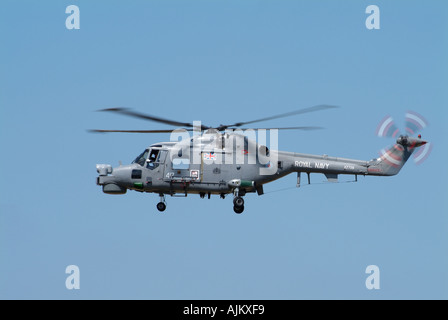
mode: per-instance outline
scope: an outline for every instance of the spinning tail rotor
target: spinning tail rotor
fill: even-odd
[[[376,133],[377,136],[382,137],[398,139],[396,145],[388,149],[383,149],[380,153],[380,158],[392,164],[390,165],[395,165],[399,159],[393,156],[395,154],[394,150],[398,147],[405,146],[409,143],[408,147],[411,151],[415,151],[415,148],[421,147],[413,153],[414,162],[418,165],[422,164],[429,156],[433,147],[432,143],[427,143],[421,140],[422,136],[418,133],[428,126],[428,122],[424,117],[417,113],[412,111],[408,111],[405,116],[405,127],[404,134],[402,133],[391,116],[386,116],[380,123],[377,128]],[[411,137],[418,134],[418,139]]]

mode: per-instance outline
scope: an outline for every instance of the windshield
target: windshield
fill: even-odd
[[[132,163],[136,163],[140,165],[140,166],[144,166],[144,165],[149,153],[149,149],[147,149],[139,155]]]

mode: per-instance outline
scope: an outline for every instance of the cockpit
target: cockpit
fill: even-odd
[[[139,155],[132,163],[136,163],[140,165],[140,166],[144,166],[147,158],[148,158],[149,153],[149,149],[147,149]]]
[[[143,167],[145,167],[148,169],[152,170],[158,167],[160,164],[165,162],[166,154],[167,156],[167,152],[166,150],[162,150],[158,147],[152,147],[148,149],[147,149],[138,156],[132,163],[136,163]]]

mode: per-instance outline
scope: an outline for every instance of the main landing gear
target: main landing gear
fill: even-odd
[[[166,205],[165,198],[164,194],[160,194],[159,197],[160,195],[160,201],[157,205],[157,207],[156,205],[157,209],[161,212],[164,212],[166,209]]]
[[[236,196],[233,201],[234,207],[234,209],[233,207],[235,213],[240,214],[244,211],[244,199],[242,197],[238,196]]]
[[[244,212],[245,207],[244,206],[245,202],[242,196],[246,193],[238,192],[237,190],[234,194],[233,205],[234,205],[233,209],[236,214],[240,214]],[[156,205],[157,209],[160,213],[165,211],[167,206],[166,207],[165,195],[163,194],[159,194],[160,198],[160,202]],[[225,198],[225,194],[220,194],[221,198],[223,199]],[[202,194],[200,198],[203,198]],[[205,193],[204,196],[205,198]]]
[[[233,208],[235,213],[239,214],[243,213],[244,209],[244,199],[241,197],[245,195],[245,193],[244,191],[240,191],[237,189],[236,188],[233,192],[234,196],[233,202],[234,206]],[[205,198],[206,194],[207,193],[199,193],[200,197],[203,199]],[[222,193],[224,194],[220,194],[220,198],[225,200],[226,194]],[[210,200],[210,197],[211,193],[208,193],[208,197]]]

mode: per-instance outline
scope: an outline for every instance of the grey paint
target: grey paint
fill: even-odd
[[[263,185],[293,173],[298,173],[298,186],[301,182],[300,174],[320,173],[325,175],[329,181],[336,182],[339,175],[390,176],[398,174],[415,149],[427,143],[417,138],[400,137],[394,147],[384,156],[370,161],[365,161],[280,151],[270,151],[271,156],[277,155],[280,166],[273,175],[260,175],[260,169],[266,166],[259,163],[259,159],[256,151],[263,147],[237,134],[218,134],[211,145],[214,149],[216,159],[195,164],[190,164],[189,169],[177,169],[173,168],[172,156],[177,152],[173,142],[164,142],[153,145],[148,151],[159,150],[166,155],[156,163],[145,162],[143,166],[137,163],[122,165],[113,169],[108,165],[97,165],[98,177],[97,184],[103,186],[104,193],[123,194],[128,189],[140,192],[156,193],[161,195],[214,194],[226,195],[232,193],[243,196],[246,192],[257,192],[263,195]],[[219,164],[219,158],[227,156],[234,157],[243,157],[244,164]],[[207,143],[199,139],[192,139],[191,143],[205,147]],[[132,170],[141,170],[141,178],[132,179]],[[234,180],[246,183],[248,186],[235,187]],[[193,159],[193,151],[198,150],[190,148],[190,159]],[[240,150],[251,150],[242,155]],[[204,155],[196,154],[200,159],[204,159]]]

